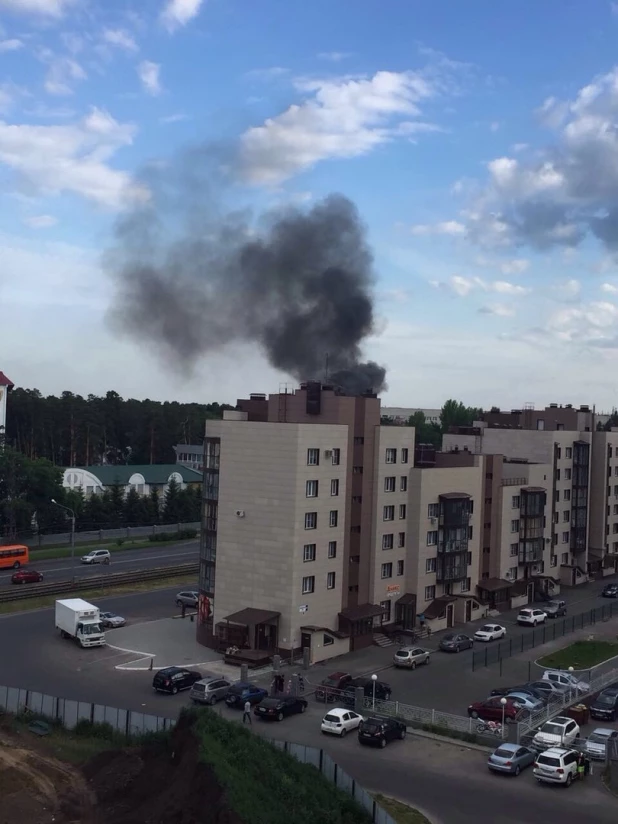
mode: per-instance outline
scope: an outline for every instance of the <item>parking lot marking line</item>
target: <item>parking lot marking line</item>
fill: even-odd
[[[152,658],[156,657],[155,654],[147,652],[124,648],[108,643],[107,646],[118,651],[129,654],[133,654],[140,657],[138,659],[147,658]]]
[[[174,666],[186,668],[203,667],[207,667],[217,663],[214,661],[205,661],[207,662],[202,662],[186,664],[173,664],[153,666],[153,671],[157,671]],[[127,664],[120,664],[115,666],[115,669],[122,671],[149,671],[151,666],[139,667],[132,667],[131,664],[144,660],[149,660],[149,657],[144,657],[127,662]]]

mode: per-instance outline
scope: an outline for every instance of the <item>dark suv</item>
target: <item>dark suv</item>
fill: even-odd
[[[407,730],[405,723],[395,719],[389,718],[370,717],[360,723],[358,734],[359,743],[369,745],[375,745],[384,748],[389,741],[396,739],[404,740],[406,736]]]
[[[316,700],[332,703],[338,700],[340,693],[352,680],[352,676],[348,673],[342,672],[334,672],[322,680],[315,691],[315,696]]]
[[[168,667],[157,672],[153,679],[153,687],[155,691],[175,694],[182,690],[189,689],[198,681],[202,679],[202,675],[200,672],[178,667]]]
[[[601,594],[602,597],[611,598],[618,598],[618,584],[614,583],[610,583],[605,586]]]
[[[374,696],[374,684],[375,686],[375,699],[388,701],[391,698],[392,690],[388,683],[377,680],[374,682],[371,678],[357,678],[350,681],[344,688],[341,699],[344,703],[352,706],[355,702],[355,691],[359,688],[363,689],[365,698],[372,700]]]
[[[618,683],[615,683],[602,690],[589,706],[590,715],[595,719],[602,720],[615,721],[618,716]]]

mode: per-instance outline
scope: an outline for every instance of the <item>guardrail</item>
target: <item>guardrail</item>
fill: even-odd
[[[172,566],[105,575],[85,577],[70,581],[56,582],[31,586],[27,585],[21,586],[14,591],[0,591],[0,603],[5,603],[76,592],[99,588],[103,589],[125,584],[138,583],[183,575],[198,574],[199,570],[199,563],[186,563]]]

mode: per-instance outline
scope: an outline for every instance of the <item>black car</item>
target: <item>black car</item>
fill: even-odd
[[[534,698],[545,701],[547,700],[547,693],[533,685],[529,684],[515,686],[495,688],[490,693],[489,697],[504,696],[514,693],[522,693],[531,697]]]
[[[360,723],[358,730],[358,739],[360,744],[375,745],[384,748],[389,741],[396,739],[404,740],[407,733],[407,728],[404,722],[390,718],[370,717]]]
[[[203,676],[200,672],[178,667],[168,667],[157,672],[153,679],[153,687],[155,691],[176,694],[181,690],[190,689],[197,681],[201,680]]]
[[[360,688],[363,689],[365,699],[373,700],[374,696],[376,700],[383,700],[387,701],[391,699],[392,690],[389,684],[378,680],[374,681],[369,678],[357,678],[348,683],[344,688],[341,695],[341,699],[342,703],[353,706],[355,702],[356,689]]]
[[[454,652],[458,653],[462,650],[473,648],[474,640],[468,635],[461,633],[449,633],[442,638],[439,645],[439,649],[446,652]]]
[[[254,684],[242,682],[237,682],[230,687],[225,698],[226,704],[230,707],[243,710],[247,700],[252,706],[257,704],[268,697],[268,691],[265,689]]]
[[[602,690],[594,700],[589,705],[590,716],[596,719],[602,720],[615,721],[618,716],[618,684],[615,683]]]
[[[285,716],[306,712],[308,704],[307,700],[301,697],[289,696],[283,696],[281,697],[267,697],[254,707],[254,714],[264,720],[273,720],[282,721]]]
[[[321,681],[319,686],[315,689],[315,696],[316,700],[331,703],[337,700],[341,690],[345,688],[352,680],[352,676],[348,673],[338,671],[333,673]]]
[[[614,583],[612,584],[607,584],[602,591],[601,596],[607,598],[618,598],[618,584]]]

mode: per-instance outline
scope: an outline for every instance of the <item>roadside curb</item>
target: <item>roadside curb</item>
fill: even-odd
[[[470,742],[435,734],[428,731],[422,730],[412,727],[408,727],[408,734],[450,745],[461,747],[483,753],[487,754],[492,752],[492,748]]]

